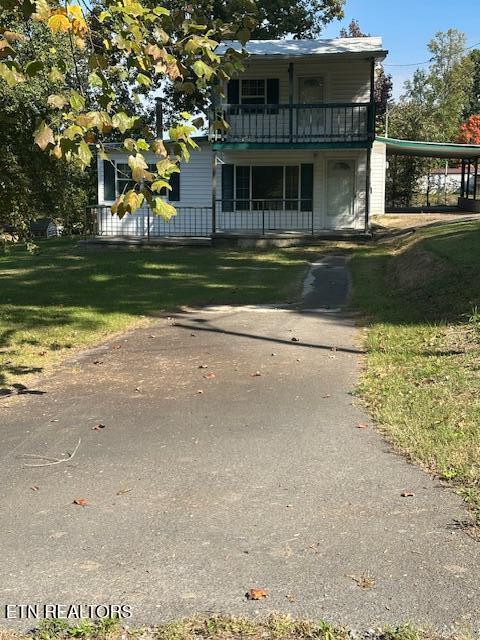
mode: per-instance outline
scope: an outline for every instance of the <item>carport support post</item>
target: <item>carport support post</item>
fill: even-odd
[[[216,230],[216,211],[217,189],[217,154],[214,149],[212,156],[212,234],[215,234]]]
[[[465,198],[465,161],[466,160],[462,159],[461,166],[461,198]]]
[[[474,188],[473,199],[476,200],[477,198],[477,192],[478,172],[478,166],[479,162],[477,157],[474,164],[475,171],[474,178]]]

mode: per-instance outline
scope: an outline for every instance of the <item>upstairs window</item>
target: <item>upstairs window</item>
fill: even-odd
[[[263,79],[241,79],[241,104],[265,104],[267,96],[266,91],[266,81]]]
[[[243,78],[241,79],[233,79],[228,82],[227,89],[227,103],[231,105],[279,105],[280,84],[279,79],[275,78],[267,79],[249,79]]]

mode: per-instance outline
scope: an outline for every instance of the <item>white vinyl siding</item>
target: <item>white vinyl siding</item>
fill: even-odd
[[[323,78],[325,83],[324,96],[324,101],[332,103],[356,103],[369,101],[370,83],[370,64],[368,60],[363,61],[323,62],[315,60],[314,64],[310,61],[294,60],[294,102],[298,102],[299,88],[299,78],[311,76]],[[247,63],[245,72],[241,74],[241,79],[256,79],[279,78],[279,104],[289,104],[289,88],[288,61],[252,60]]]
[[[386,165],[386,145],[382,143],[376,142],[373,144],[371,164],[371,215],[380,215],[385,213],[385,187]]]

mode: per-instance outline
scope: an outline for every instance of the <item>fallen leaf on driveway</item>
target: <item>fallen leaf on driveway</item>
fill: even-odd
[[[285,596],[288,601],[289,602],[291,603],[295,602],[295,598],[292,594],[288,594]]]
[[[98,365],[104,364],[103,363],[103,361],[101,360],[97,360],[93,361],[93,364]]]
[[[262,375],[260,371],[257,371],[253,373],[252,372],[251,377],[260,377]]]
[[[88,501],[84,498],[73,499],[73,504],[75,505],[84,507],[85,506],[88,504]]]
[[[200,364],[198,368],[203,369],[209,368],[208,367],[208,365],[204,364]]]
[[[98,424],[93,427],[92,426],[92,430],[98,431],[102,429],[106,428],[106,425],[102,424]]]
[[[212,372],[210,372],[206,374],[205,373],[203,377],[206,379],[212,379],[216,378],[216,374]]]
[[[127,493],[132,491],[132,489],[130,488],[126,488],[119,490],[116,495],[123,495]]]
[[[415,495],[416,494],[410,491],[404,491],[401,493],[401,497],[414,497]]]
[[[114,350],[123,348],[122,347],[122,345],[116,345],[112,346],[113,351]]]
[[[246,598],[249,600],[260,600],[268,597],[268,590],[267,590],[263,588],[251,588],[246,594]]]
[[[348,577],[355,581],[359,587],[365,590],[372,588],[375,584],[375,579],[373,576],[365,575],[358,576],[354,575],[349,575],[345,576]]]
[[[297,339],[299,338],[293,337],[291,339],[292,342],[298,342],[301,340]]]
[[[39,487],[37,486],[32,486],[29,488],[33,491],[38,491],[39,489]]]
[[[198,389],[196,393],[199,394],[203,394],[204,392],[204,391],[200,389],[199,391]]]
[[[361,423],[357,424],[356,428],[361,429],[367,429],[368,427],[368,425],[366,424]]]

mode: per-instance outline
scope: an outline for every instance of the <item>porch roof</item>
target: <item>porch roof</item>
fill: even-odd
[[[388,52],[382,48],[382,37],[363,37],[354,38],[287,40],[252,40],[247,42],[244,48],[250,56],[261,56],[265,58],[287,58],[298,57],[347,55],[351,57],[372,57],[381,59],[385,58]],[[230,47],[241,52],[242,46],[238,41],[226,41],[217,48],[216,52],[221,55]]]
[[[475,145],[448,143],[417,141],[403,140],[377,136],[376,140],[381,143],[385,143],[388,155],[397,155],[452,159],[454,158],[467,160],[471,159],[480,158],[480,145]]]

